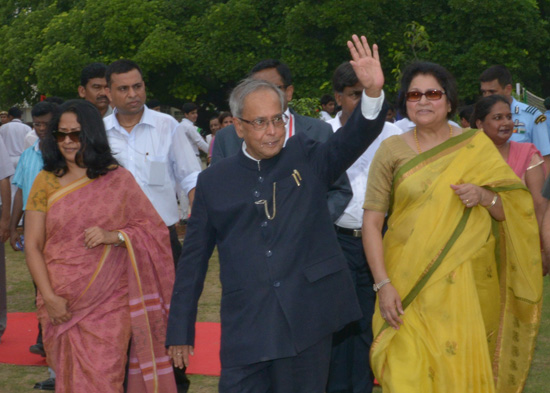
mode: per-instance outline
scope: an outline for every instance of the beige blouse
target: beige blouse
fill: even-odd
[[[369,171],[367,187],[363,209],[366,209],[386,213],[389,209],[393,178],[397,171],[407,162],[417,155],[409,146],[400,135],[394,135],[383,141],[377,151],[374,157]]]

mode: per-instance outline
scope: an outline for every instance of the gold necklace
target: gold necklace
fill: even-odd
[[[413,131],[413,134],[417,149],[420,155],[422,152],[417,136],[417,128],[415,127]],[[453,132],[452,127],[449,123],[449,128],[450,132],[449,134],[449,138],[453,136]]]

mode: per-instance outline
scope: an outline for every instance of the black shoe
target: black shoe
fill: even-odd
[[[39,343],[32,345],[28,348],[31,353],[39,355],[43,357],[46,357],[46,353],[45,353],[43,344],[37,344]]]
[[[34,385],[34,389],[45,390],[54,391],[55,389],[55,378],[48,378],[48,379],[41,382],[39,382]]]

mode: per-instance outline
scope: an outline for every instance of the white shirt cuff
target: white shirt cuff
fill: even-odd
[[[182,191],[187,195],[192,189],[196,187],[197,179],[200,172],[193,172],[187,176],[181,181],[180,186]]]
[[[361,106],[361,110],[364,117],[369,120],[373,120],[376,119],[382,108],[384,102],[385,96],[383,89],[380,96],[376,98],[372,98],[366,95],[365,91],[363,89],[362,95]]]

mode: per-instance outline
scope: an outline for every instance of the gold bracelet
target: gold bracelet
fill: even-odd
[[[487,209],[489,209],[493,207],[496,203],[498,199],[498,195],[499,194],[495,193],[491,203],[490,204],[490,205],[484,207]]]

